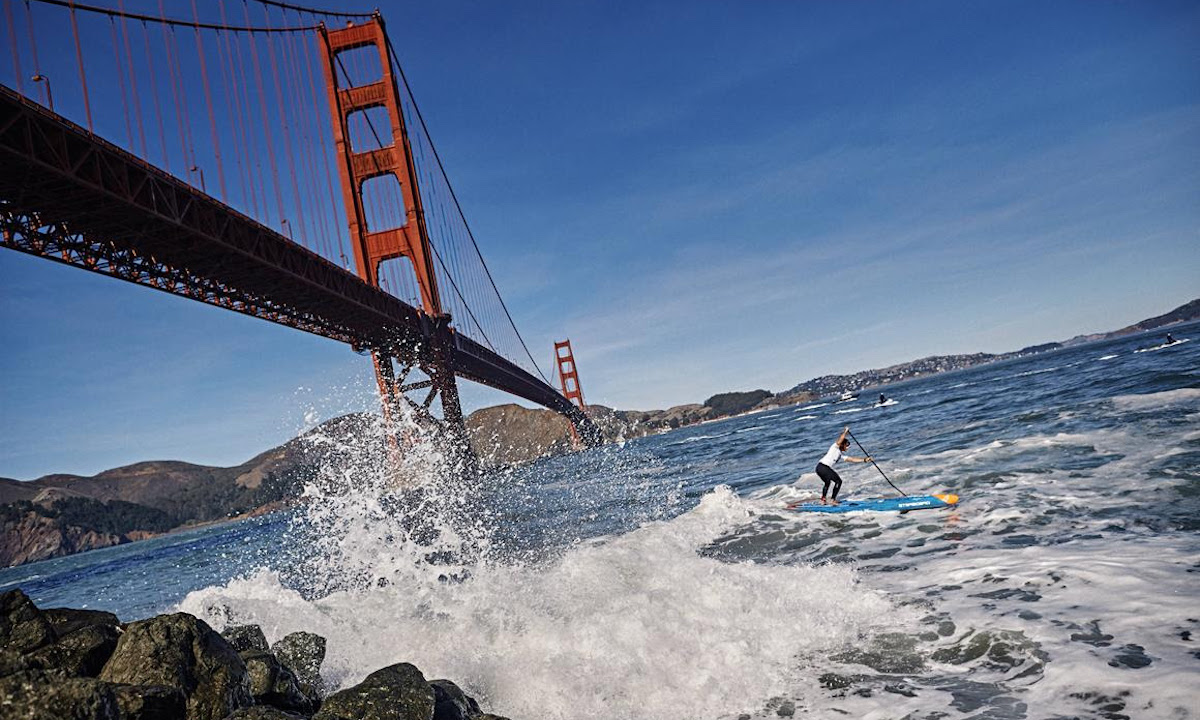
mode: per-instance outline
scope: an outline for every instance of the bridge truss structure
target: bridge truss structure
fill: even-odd
[[[584,412],[541,376],[492,281],[414,103],[379,14],[356,15],[340,26],[286,24],[289,11],[303,20],[320,12],[259,0],[268,9],[260,25],[192,22],[47,0],[25,3],[28,39],[16,33],[21,4],[4,0],[17,88],[0,86],[0,246],[221,307],[342,342],[372,355],[386,416],[403,405],[460,437],[465,434],[455,378],[463,378],[510,393],[565,415],[587,443],[599,442],[599,433]],[[125,147],[98,134],[102,104],[89,99],[84,43],[77,16],[86,12],[108,20],[115,52],[125,108]],[[49,22],[30,7],[67,14],[74,34],[79,81],[77,93],[47,86],[45,104],[21,93],[22,54],[32,55],[37,77],[47,78],[37,54],[37,25]],[[234,78],[263,36],[280,65],[289,60],[295,75],[279,82],[301,99],[290,109],[260,83],[256,108],[245,86],[209,84],[210,75]],[[178,103],[187,69],[202,70],[211,141],[202,137],[203,114],[177,111],[179,131],[167,132],[163,109],[145,110],[145,96],[169,86]],[[144,79],[131,114],[139,45],[146,60],[155,60],[155,27],[163,32],[158,46],[175,65]],[[86,127],[51,109],[82,96]],[[312,117],[322,109],[314,78],[318,67],[325,84],[325,130]],[[177,28],[194,34],[197,59],[188,60]],[[201,166],[218,170],[220,191],[208,192]],[[361,82],[363,57],[373,55],[379,74]],[[282,166],[285,150],[292,177],[290,198],[284,175],[264,169]],[[162,150],[154,157],[155,140],[145,140],[146,129],[158,127]],[[332,190],[333,166],[343,191],[340,204]],[[249,117],[262,115],[262,130],[249,131]],[[130,25],[141,28],[143,42],[130,41]],[[270,162],[249,155],[265,144]],[[231,120],[219,123],[213,97]],[[273,44],[278,32],[302,39]],[[385,186],[383,202],[372,186]],[[329,216],[343,217],[342,229]],[[255,55],[256,68],[268,64]]]

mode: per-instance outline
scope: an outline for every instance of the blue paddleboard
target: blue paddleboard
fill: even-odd
[[[931,509],[951,507],[958,502],[958,496],[953,494],[941,494],[937,495],[911,496],[895,498],[873,498],[858,500],[841,500],[838,505],[824,505],[819,502],[802,503],[789,505],[788,509],[805,512],[832,513],[842,513],[862,511],[887,512],[901,512],[920,509]]]

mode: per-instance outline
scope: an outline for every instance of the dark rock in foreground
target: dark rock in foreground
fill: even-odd
[[[175,613],[129,624],[100,675],[100,679],[116,683],[140,685],[163,685],[179,689],[187,699],[187,720],[220,720],[238,709],[252,704],[249,680],[244,662],[231,645],[201,620],[185,613]]]
[[[64,608],[51,608],[42,610],[43,616],[47,619],[58,636],[63,637],[79,629],[90,626],[106,626],[115,627],[120,625],[119,619],[112,613],[101,611]]]
[[[122,720],[172,720],[185,717],[186,713],[187,701],[183,693],[177,688],[165,686],[145,686],[115,685],[114,689]]]
[[[435,720],[467,720],[478,717],[481,711],[476,701],[468,696],[452,681],[442,679],[430,681],[429,685],[434,690],[435,702],[434,716]]]
[[[269,652],[252,651],[242,655],[250,682],[251,693],[255,703],[304,714],[311,714],[319,704],[319,698],[310,698],[302,690],[295,674]]]
[[[121,720],[120,710],[112,685],[92,678],[68,678],[40,671],[23,671],[0,679],[0,717],[10,720]]]
[[[35,650],[54,641],[57,637],[49,621],[21,590],[14,590],[0,594],[0,649],[22,654]]]
[[[449,680],[427,682],[419,669],[404,662],[378,670],[359,683],[322,699],[320,670],[325,654],[325,638],[309,633],[291,633],[268,650],[265,636],[257,625],[228,628],[224,638],[200,619],[185,613],[163,615],[122,626],[112,613],[61,608],[42,611],[19,589],[0,593],[0,720],[505,720],[482,712],[477,702]]]
[[[319,673],[326,654],[326,640],[321,636],[305,632],[295,632],[289,634],[271,646],[270,651],[285,665],[295,672],[303,690],[310,695],[323,696],[325,687]]]
[[[227,720],[307,720],[306,716],[291,713],[268,706],[253,706],[238,711],[228,717]]]
[[[243,625],[227,627],[220,635],[239,653],[254,651],[265,652],[269,650],[268,644],[264,634],[260,627],[256,625]]]
[[[375,671],[357,685],[340,691],[326,698],[319,712],[314,716],[313,720],[430,720],[433,716],[435,701],[434,692],[418,669],[409,663],[400,663]]]
[[[76,677],[97,677],[117,646],[120,630],[114,625],[90,625],[76,630],[62,637],[55,642],[27,655],[26,659],[32,667],[49,670],[54,669]]]

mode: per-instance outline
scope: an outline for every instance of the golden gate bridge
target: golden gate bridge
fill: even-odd
[[[337,340],[372,355],[385,417],[407,408],[461,438],[465,435],[456,377],[478,382],[562,413],[585,443],[599,442],[599,433],[584,412],[572,355],[555,350],[561,393],[541,372],[509,314],[458,202],[379,13],[342,13],[269,0],[180,1],[119,0],[104,7],[61,0],[3,0],[4,40],[10,48],[9,67],[0,70],[0,245]]]

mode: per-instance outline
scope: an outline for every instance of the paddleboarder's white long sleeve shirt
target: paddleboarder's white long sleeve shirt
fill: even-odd
[[[830,448],[820,461],[820,464],[823,464],[831,468],[845,455],[838,447],[836,442],[830,446]]]

